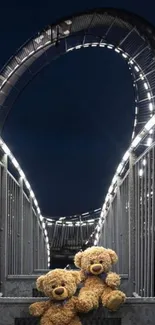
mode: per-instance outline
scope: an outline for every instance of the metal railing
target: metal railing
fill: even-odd
[[[155,247],[155,166],[155,144],[153,144],[151,148],[148,149],[138,158],[131,154],[130,158],[129,169],[123,179],[119,179],[117,190],[114,197],[111,199],[110,206],[105,217],[100,235],[99,244],[114,249],[118,254],[119,260],[115,267],[116,271],[121,274],[128,274],[131,294],[134,292],[142,297],[151,297],[155,296],[154,279]]]
[[[32,274],[35,269],[42,269],[47,268],[48,262],[48,255],[46,238],[40,218],[31,196],[24,190],[24,184],[22,178],[18,176],[15,168],[10,163],[8,155],[4,153],[0,150],[0,159],[1,157],[0,166],[0,279],[2,287],[7,278],[8,275],[19,275]]]

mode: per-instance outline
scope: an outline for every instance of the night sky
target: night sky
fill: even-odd
[[[79,213],[101,207],[105,194],[115,170],[131,139],[134,113],[134,101],[131,77],[126,63],[117,55],[105,49],[92,48],[71,52],[55,61],[41,72],[28,86],[21,95],[13,107],[5,124],[3,135],[4,139],[21,165],[35,193],[43,214],[50,215],[67,215]],[[144,1],[104,1],[94,0],[64,1],[9,1],[1,3],[0,36],[1,44],[0,61],[1,68],[9,58],[25,41],[47,25],[67,15],[99,7],[114,7],[127,9],[141,15],[155,24],[155,5],[153,0]]]

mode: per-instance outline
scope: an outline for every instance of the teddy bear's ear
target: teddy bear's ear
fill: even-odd
[[[82,250],[81,252],[79,252],[75,255],[74,259],[74,263],[76,267],[80,268],[81,266],[81,259],[83,254]]]
[[[39,291],[43,291],[43,282],[45,278],[45,276],[40,276],[37,280],[36,282],[36,286]]]
[[[73,276],[75,281],[77,285],[82,281],[81,276],[81,272],[79,271],[69,271],[72,275]]]
[[[110,256],[112,263],[113,264],[117,263],[118,259],[118,257],[116,253],[114,253],[116,252],[111,249],[107,249],[107,251]]]

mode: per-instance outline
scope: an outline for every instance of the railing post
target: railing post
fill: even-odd
[[[30,253],[30,268],[29,273],[32,274],[34,269],[33,256],[33,225],[34,227],[33,222],[33,214],[32,205],[33,207],[32,203],[32,199],[30,196],[30,208],[29,223],[30,221],[29,230],[30,232],[29,237]]]
[[[81,246],[83,246],[83,233],[82,224],[81,215],[79,219],[80,219],[80,234],[81,242]]]
[[[116,238],[115,236],[116,241],[115,246],[116,244],[116,252],[118,256],[119,257],[118,262],[116,265],[116,268],[117,272],[121,274],[122,272],[122,268],[120,268],[122,259],[122,254],[121,256],[122,250],[122,245],[121,237],[122,223],[121,225],[122,217],[122,199],[120,191],[121,179],[118,175],[117,180],[117,200],[116,215],[114,216],[115,220],[115,228]]]
[[[135,290],[135,197],[134,178],[134,169],[135,155],[132,153],[131,152],[129,159],[129,289],[130,287],[129,292],[130,296],[132,296],[132,294]]]
[[[23,180],[21,177],[19,181],[20,186],[19,201],[19,214],[20,230],[20,240],[21,238],[20,243],[20,274],[23,274],[23,269],[24,265],[23,260],[24,251],[23,234],[23,230],[24,232],[23,227]]]
[[[40,235],[40,227],[39,222],[39,218],[37,215],[37,230],[36,228],[37,234],[37,268],[40,269],[40,251],[39,253],[40,247],[39,243],[40,237],[39,239]]]
[[[8,227],[7,208],[7,175],[8,159],[7,154],[4,154],[2,161],[3,165],[1,168],[2,175],[1,176],[1,209],[0,214],[1,212],[0,219],[0,230],[1,234],[0,239],[0,245],[1,245],[0,249],[1,269],[0,267],[1,277],[0,275],[1,281],[1,287],[3,295],[5,295],[5,283],[7,279],[8,273],[8,249],[7,251],[8,243],[8,235],[7,237]]]
[[[44,266],[44,236],[43,231],[42,229],[41,236],[41,250],[40,255],[41,253],[41,267],[43,270]]]

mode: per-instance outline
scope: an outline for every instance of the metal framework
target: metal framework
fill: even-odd
[[[128,273],[131,286],[139,295],[152,295],[154,283],[153,277],[154,267],[154,179],[155,102],[155,28],[146,21],[138,16],[122,10],[109,8],[101,8],[69,17],[47,27],[23,45],[7,63],[0,73],[0,126],[1,130],[13,104],[21,92],[37,73],[54,59],[61,55],[72,51],[90,47],[99,47],[103,50],[113,51],[125,60],[127,66],[131,72],[135,97],[135,116],[131,142],[120,163],[113,178],[103,205],[95,233],[94,244],[102,244],[113,247],[118,251],[120,258],[118,269],[120,273]],[[22,181],[14,190],[15,202],[18,207],[18,195],[23,205],[23,227],[31,228],[27,218],[29,208],[34,202],[34,207],[43,222],[37,202],[32,191],[29,186],[25,176],[21,171],[19,165],[1,139],[1,146],[4,151],[4,166],[6,166],[7,154],[18,171]],[[7,198],[7,186],[15,187],[11,180],[7,181],[8,175],[7,168],[3,168],[2,191],[2,205],[5,212],[9,210],[9,216],[12,208]],[[6,241],[8,229],[12,230],[20,225],[14,223],[13,218],[9,218],[10,226],[5,224],[7,219],[3,218]],[[22,182],[29,191],[30,197],[23,193],[24,188],[21,192]],[[44,232],[47,242],[47,248],[49,253],[47,232],[45,228]],[[37,229],[38,239],[42,230]],[[34,212],[31,208],[31,223]],[[146,265],[151,262],[151,267]],[[42,222],[42,228],[46,227]]]
[[[95,228],[99,219],[101,209],[96,209],[96,210],[78,215],[60,217],[56,217],[46,218],[46,226],[49,238],[50,249],[51,255],[51,268],[58,267],[58,266],[64,268],[68,263],[68,267],[74,268],[75,267],[73,262],[74,256],[79,250],[84,249],[93,244],[95,232]]]
[[[56,251],[69,250],[79,250],[85,245],[89,244],[93,244],[93,241],[95,232],[95,228],[99,219],[101,209],[96,209],[96,210],[89,212],[84,213],[80,215],[75,215],[68,217],[58,217],[46,218],[46,222],[50,245],[52,252]]]
[[[155,33],[154,27],[143,19],[133,14],[120,10],[104,8],[80,14],[67,18],[47,27],[23,45],[7,63],[0,73],[0,121],[2,127],[10,109],[20,93],[32,78],[44,67],[57,57],[75,49],[86,48],[90,46],[94,47],[98,46],[102,48],[113,50],[123,58],[127,63],[131,71],[135,93],[135,118],[132,139],[136,135],[154,112],[155,80],[155,69],[154,52],[155,42],[153,37]]]
[[[11,152],[2,139],[0,139],[0,229],[1,233],[0,240],[0,279],[3,291],[5,283],[8,276],[17,275],[33,274],[34,270],[46,268],[49,264],[50,260],[50,254],[49,241],[45,221],[41,214],[37,201],[31,187],[17,161],[14,157]]]
[[[146,297],[155,297],[155,284],[154,280],[155,264],[155,141],[151,147],[145,150],[143,154],[138,157],[133,153],[130,157],[130,166],[123,178],[119,178],[116,192],[111,198],[109,205],[104,216],[104,222],[102,222],[98,244],[110,247],[116,250],[119,257],[119,261],[115,269],[121,274],[127,274],[129,278],[130,289],[130,293],[136,292],[139,296]]]

